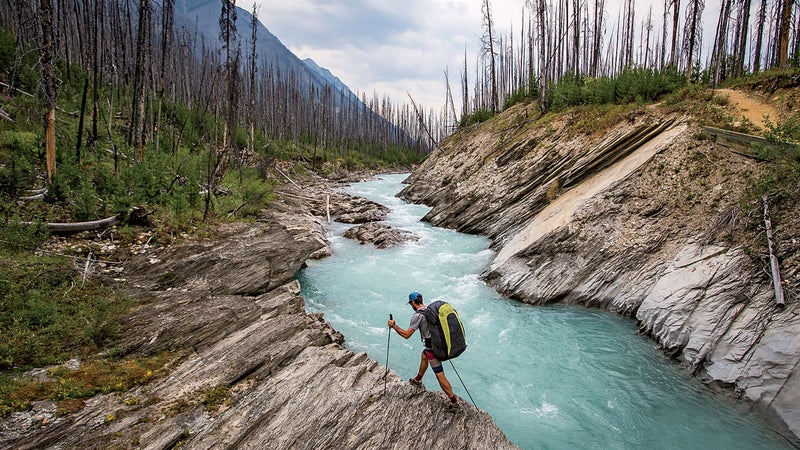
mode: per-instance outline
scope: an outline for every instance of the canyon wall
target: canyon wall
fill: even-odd
[[[797,372],[800,353],[800,308],[791,300],[784,308],[776,304],[771,281],[760,254],[760,241],[744,246],[729,237],[742,220],[758,223],[760,215],[744,217],[740,204],[745,189],[764,168],[757,160],[728,151],[704,137],[701,128],[689,117],[649,107],[631,111],[611,125],[587,126],[571,115],[538,117],[532,105],[519,105],[480,125],[458,131],[414,171],[400,197],[433,207],[425,218],[435,225],[490,236],[497,255],[483,275],[486,281],[506,296],[534,304],[561,302],[605,309],[636,319],[642,332],[652,336],[666,352],[707,383],[741,397],[773,417],[796,445],[800,431],[800,383]],[[601,117],[579,119],[601,121]],[[791,224],[780,231],[791,232]]]

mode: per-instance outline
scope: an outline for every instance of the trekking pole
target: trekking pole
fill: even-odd
[[[477,406],[474,401],[466,386],[455,367],[452,361],[453,360],[449,360],[454,371],[458,377],[462,384],[462,385],[467,393],[473,405],[477,408]]]
[[[384,377],[384,395],[386,394],[387,376],[388,376],[389,368],[389,353],[391,336],[392,332],[391,328],[390,327],[387,342],[387,346],[386,367],[386,371]],[[393,317],[391,313],[390,316],[390,320],[393,320]]]

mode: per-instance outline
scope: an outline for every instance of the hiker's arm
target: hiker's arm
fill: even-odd
[[[403,329],[397,325],[394,320],[389,320],[387,324],[389,327],[396,331],[399,335],[405,339],[409,339],[413,334],[415,332],[414,328]]]

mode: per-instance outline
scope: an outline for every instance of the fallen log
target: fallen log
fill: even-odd
[[[763,202],[764,210],[763,214],[768,244],[769,256],[771,268],[771,272],[776,303],[781,308],[785,307],[784,294],[782,287],[780,269],[778,260],[773,251],[773,232],[768,207],[768,196],[764,195],[762,198]]]
[[[42,194],[38,194],[30,196],[19,197],[18,200],[22,202],[32,201],[36,200],[40,200],[44,198],[45,193],[40,193]]]
[[[25,191],[26,196],[18,197],[18,200],[23,202],[28,201],[39,200],[43,199],[47,192],[47,188],[41,188],[43,189],[29,190]]]
[[[117,225],[121,223],[121,219],[117,216],[111,217],[94,221],[69,223],[47,223],[46,225],[51,233],[56,234],[67,234],[102,229]],[[21,222],[26,225],[34,225],[34,222]]]

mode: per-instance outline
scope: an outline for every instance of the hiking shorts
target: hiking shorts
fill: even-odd
[[[439,373],[443,372],[443,368],[441,363],[435,356],[432,350],[428,349],[424,349],[423,354],[427,359],[430,366],[434,373]]]

